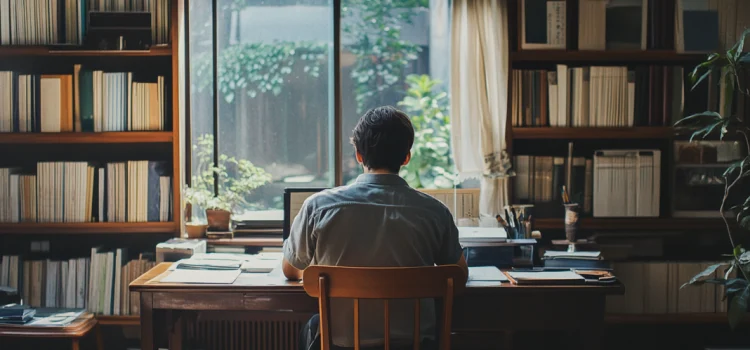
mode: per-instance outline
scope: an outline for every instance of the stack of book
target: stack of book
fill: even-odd
[[[85,131],[92,132],[115,131],[152,131],[165,130],[168,123],[166,82],[164,76],[159,76],[151,81],[134,81],[132,72],[114,72],[92,71],[84,69],[82,65],[78,64],[73,67],[73,74],[38,75],[7,71],[0,72],[0,119],[0,132],[75,132]]]
[[[516,175],[513,192],[517,202],[522,203],[535,203],[552,202],[561,203],[561,190],[563,185],[570,184],[566,187],[573,198],[572,200],[582,204],[584,213],[591,213],[591,208],[593,185],[593,160],[582,157],[563,157],[541,156],[518,155],[513,157],[516,170]]]
[[[594,154],[593,217],[658,217],[660,212],[661,172],[661,150],[601,150]]]
[[[19,168],[0,168],[0,222],[53,222],[57,223],[70,222],[167,222],[171,220],[172,192],[170,169],[165,161],[130,161],[126,162],[108,163],[101,167],[85,162],[37,162],[36,174],[26,174]]]
[[[512,125],[527,127],[539,126],[566,127],[612,127],[657,126],[671,125],[672,120],[682,115],[684,71],[681,67],[661,66],[656,65],[635,67],[635,69],[617,66],[609,67],[570,67],[560,64],[554,71],[538,70],[512,70],[511,82],[513,94],[511,102]]]
[[[97,247],[92,249],[90,257],[74,258],[66,260],[44,259],[25,259],[20,256],[3,255],[0,264],[0,285],[6,285],[17,289],[25,302],[34,307],[61,308],[84,308],[91,312],[107,315],[123,315],[138,314],[139,308],[137,293],[130,293],[127,288],[128,284],[156,265],[142,256],[127,262],[127,249],[105,249]]]
[[[544,253],[543,260],[545,268],[578,269],[592,270],[603,269],[611,269],[611,266],[609,262],[603,259],[600,251],[579,251],[575,252],[559,251],[551,251],[549,250]]]
[[[10,305],[0,306],[0,324],[25,324],[32,320],[35,314],[36,314],[36,310],[25,305],[17,305],[14,304]]]
[[[169,44],[169,33],[170,1],[164,0],[143,0],[135,1],[113,0],[42,0],[32,1],[0,0],[0,45],[44,45],[65,44],[78,45],[82,44],[86,30],[88,11],[125,12],[151,12],[152,40],[154,44]]]

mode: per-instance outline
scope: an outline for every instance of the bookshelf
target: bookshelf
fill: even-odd
[[[44,144],[118,144],[141,143],[172,143],[174,139],[174,134],[170,131],[131,131],[127,132],[80,132],[58,133],[0,133],[0,145]]]
[[[156,23],[170,23],[159,32],[161,42],[146,50],[118,51],[91,50],[83,47],[0,45],[0,71],[12,71],[15,85],[22,75],[61,75],[76,75],[76,65],[82,65],[77,82],[86,81],[82,72],[92,73],[132,72],[132,81],[121,80],[121,86],[132,93],[131,104],[123,103],[125,122],[115,117],[120,126],[106,127],[104,114],[88,128],[83,126],[83,118],[72,128],[63,128],[65,113],[60,111],[60,130],[77,130],[73,132],[39,132],[43,114],[32,118],[11,120],[12,130],[24,130],[23,126],[36,132],[0,132],[0,168],[19,167],[21,175],[35,175],[40,178],[36,162],[88,162],[96,167],[95,173],[111,162],[158,161],[165,171],[158,176],[171,176],[171,182],[156,182],[160,201],[164,199],[163,193],[171,192],[166,202],[160,202],[159,209],[171,205],[167,219],[162,212],[155,220],[150,213],[140,216],[137,222],[110,221],[98,222],[100,216],[94,210],[75,219],[95,217],[94,222],[0,222],[0,253],[5,268],[8,264],[18,273],[13,278],[26,301],[37,307],[70,307],[71,295],[73,304],[95,313],[99,324],[109,326],[139,326],[138,309],[133,303],[126,285],[153,264],[153,254],[156,243],[181,234],[180,195],[180,135],[178,10],[179,0],[153,0],[154,6],[168,4],[169,11],[161,10]],[[150,177],[141,178],[125,186],[141,188],[127,193],[149,193],[139,201],[151,203],[151,189],[142,183],[151,184]],[[33,273],[40,277],[41,283],[22,285],[23,277]],[[83,294],[71,293],[70,280],[85,284]],[[96,91],[102,96],[106,85],[96,85],[92,81],[86,92]],[[71,104],[76,105],[75,91],[81,95],[85,87],[73,85]],[[112,268],[112,275],[92,277],[91,271],[107,271]],[[78,203],[78,213],[91,209]],[[88,2],[91,11],[97,6],[97,2]],[[135,130],[131,131],[85,131],[81,130]],[[60,90],[68,89],[61,79]],[[25,101],[27,110],[34,105]],[[100,101],[110,101],[114,99],[102,97]],[[144,6],[128,1],[131,6]],[[128,9],[139,13],[144,9]],[[42,92],[34,97],[41,100]],[[88,187],[93,183],[83,181]],[[84,116],[79,106],[77,111]]]
[[[611,51],[589,51],[567,50],[523,50],[510,53],[510,60],[516,63],[574,63],[578,64],[591,63],[601,64],[622,63],[692,63],[701,60],[707,56],[704,54],[692,54],[678,53],[674,51],[664,50],[641,50],[623,51],[619,50]]]
[[[579,224],[580,229],[585,230],[725,230],[724,222],[720,219],[699,219],[677,218],[582,218]],[[535,228],[552,230],[559,229],[564,226],[563,218],[543,218],[535,220]]]
[[[94,50],[77,50],[71,49],[67,50],[56,49],[43,46],[0,46],[0,58],[19,57],[59,57],[63,56],[72,57],[162,57],[176,55],[171,45],[169,46],[157,46],[147,50],[110,51]]]
[[[573,140],[590,139],[668,139],[673,137],[675,133],[674,129],[670,127],[513,127],[512,132],[512,138],[519,140],[544,139],[569,139]]]

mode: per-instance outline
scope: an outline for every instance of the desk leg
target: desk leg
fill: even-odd
[[[102,333],[101,332],[101,327],[102,326],[98,325],[96,327],[96,334],[95,332],[97,350],[104,350]]]
[[[148,292],[143,292],[139,294],[141,303],[140,308],[141,334],[141,350],[156,350],[155,341],[154,328],[157,324],[154,322],[153,299],[153,294]]]
[[[184,318],[183,314],[179,311],[174,310],[170,312],[170,320],[171,328],[169,334],[169,350],[182,350],[183,338]]]
[[[73,338],[72,341],[72,350],[80,350],[80,340],[77,338]]]
[[[601,349],[605,330],[604,328],[605,306],[606,296],[602,296],[593,302],[591,307],[592,317],[587,327],[581,330],[579,336],[581,339],[584,350],[597,350]]]

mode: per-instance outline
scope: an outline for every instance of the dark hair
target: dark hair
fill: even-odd
[[[371,169],[385,169],[394,173],[398,172],[410,151],[414,141],[414,129],[408,116],[403,112],[391,106],[384,106],[371,109],[362,116],[353,130],[351,141],[363,158],[363,165]]]

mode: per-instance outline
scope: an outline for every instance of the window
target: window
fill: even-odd
[[[189,16],[190,120],[191,154],[190,158],[191,186],[205,188],[204,196],[217,193],[235,201],[234,218],[246,221],[281,221],[283,209],[283,189],[289,187],[328,187],[352,182],[361,171],[349,142],[350,132],[365,110],[380,105],[396,105],[411,116],[417,130],[412,162],[401,174],[412,186],[423,188],[445,188],[453,186],[453,165],[450,157],[448,88],[450,28],[448,0],[217,0],[212,1],[191,0]],[[340,134],[335,135],[335,103],[341,104]],[[334,21],[340,23],[340,47],[334,47]],[[341,84],[339,96],[334,91],[335,73],[340,74]],[[337,141],[341,143],[342,156],[339,162],[335,153]],[[204,208],[194,205],[193,214],[200,219]],[[339,55],[340,67],[334,67],[334,54]],[[211,172],[215,162],[219,164],[219,172]],[[336,183],[338,173],[342,183]]]

